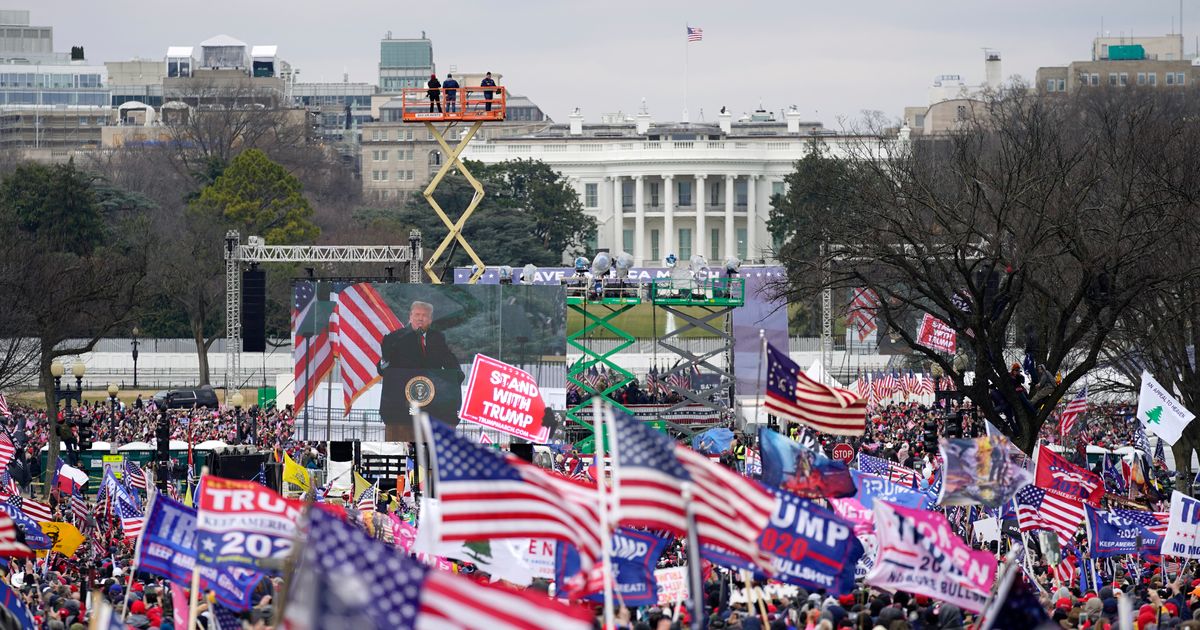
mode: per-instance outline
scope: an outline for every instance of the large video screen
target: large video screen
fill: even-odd
[[[437,285],[394,283],[340,283],[299,281],[295,284],[292,317],[296,406],[332,407],[343,417],[353,412],[383,421],[388,441],[413,441],[410,409],[414,405],[450,426],[457,425],[463,387],[476,354],[482,354],[525,370],[539,380],[561,380],[566,366],[566,315],[564,290],[559,286],[509,285]],[[313,393],[327,381],[340,385],[343,400],[329,404]]]

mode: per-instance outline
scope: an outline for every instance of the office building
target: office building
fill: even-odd
[[[433,61],[432,44],[423,31],[419,39],[394,39],[389,31],[380,42],[379,80],[378,85],[380,92],[392,94],[398,93],[405,88],[424,87],[430,75],[437,72]]]
[[[1038,68],[1034,84],[1039,94],[1051,96],[1072,93],[1079,89],[1108,87],[1117,88],[1132,86],[1163,89],[1179,89],[1194,85],[1200,78],[1200,59],[1185,59],[1182,36],[1169,35],[1158,37],[1126,38],[1097,37],[1093,40],[1091,60],[1074,61],[1064,66],[1050,66]]]
[[[977,84],[968,83],[961,74],[945,74],[937,76],[929,89],[928,104],[906,107],[902,115],[903,124],[913,136],[946,133],[982,111],[985,94],[994,93],[1002,89],[1003,80],[1001,67],[1002,59],[999,51],[985,49],[984,58],[985,81]]]

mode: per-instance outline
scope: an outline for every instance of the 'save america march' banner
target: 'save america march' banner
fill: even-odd
[[[285,498],[267,488],[252,481],[240,481],[205,475],[198,488],[198,508],[196,526],[197,559],[202,566],[236,566],[267,572],[279,572],[279,561],[292,551],[297,520],[302,503]]]
[[[537,443],[547,442],[549,428],[542,424],[546,406],[535,379],[527,372],[516,367],[481,354],[476,353],[467,387],[467,393],[460,412],[460,417],[486,427]]]
[[[981,612],[997,575],[997,561],[989,552],[973,550],[960,539],[943,515],[919,509],[910,509],[880,500],[874,506],[879,550],[875,565],[866,577],[866,582],[873,586],[893,591],[901,590],[930,597],[954,604],[969,612]]]

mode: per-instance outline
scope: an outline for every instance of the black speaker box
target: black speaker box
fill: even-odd
[[[510,444],[510,452],[514,455],[523,460],[532,463],[533,461],[533,444],[528,442],[521,441],[521,442],[514,441],[514,442]]]
[[[250,269],[243,272],[242,285],[242,328],[243,352],[264,352],[266,347],[265,329],[266,293],[266,280],[265,271],[257,269]]]

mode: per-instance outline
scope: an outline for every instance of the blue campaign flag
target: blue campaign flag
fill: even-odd
[[[169,579],[185,588],[189,584],[193,567],[196,562],[196,510],[157,493],[149,507],[138,557],[138,569]],[[202,587],[212,590],[220,603],[226,607],[241,612],[251,609],[253,591],[264,575],[242,568],[200,566]]]
[[[707,430],[694,436],[692,442],[692,449],[700,453],[707,455],[719,455],[724,453],[729,450],[734,439],[734,434],[730,429],[717,427]]]
[[[53,541],[44,533],[38,523],[24,513],[14,502],[20,497],[10,497],[8,502],[0,503],[0,510],[6,511],[13,520],[15,525],[24,532],[26,546],[33,550],[52,549]]]
[[[766,485],[779,488],[795,495],[806,498],[843,497],[853,496],[856,490],[846,464],[830,459],[818,450],[808,448],[770,429],[760,428],[759,439],[763,473],[762,480]]]
[[[927,509],[929,502],[929,496],[924,493],[914,491],[905,486],[897,484],[878,476],[851,469],[850,473],[858,490],[855,496],[864,507],[872,509],[876,500],[884,500],[905,507],[917,509]]]
[[[34,622],[33,617],[23,601],[19,593],[15,591],[8,585],[4,582],[0,580],[0,607],[12,614],[20,628],[25,629],[33,629],[38,627]]]
[[[809,500],[778,490],[773,490],[781,499],[777,510],[758,539],[760,547],[772,557],[772,575],[766,575],[750,563],[710,546],[702,546],[702,556],[711,562],[730,568],[754,570],[757,579],[769,578],[813,590],[822,589],[831,594],[838,595],[852,592],[855,587],[855,572],[859,559],[864,555],[864,547],[854,533],[852,524]]]
[[[1158,523],[1152,513],[1133,510],[1122,510],[1102,511],[1085,504],[1090,555],[1094,558],[1103,558],[1141,553],[1156,553],[1155,544],[1161,545],[1162,537],[1149,530],[1149,525]]]
[[[614,592],[626,606],[654,606],[657,602],[657,585],[655,577],[656,565],[671,539],[656,536],[647,532],[621,527],[612,536],[610,549],[614,578]],[[556,584],[564,585],[570,577],[579,574],[580,562],[577,550],[570,543],[558,542],[555,557]],[[593,593],[582,597],[592,601],[602,601],[604,595]]]

